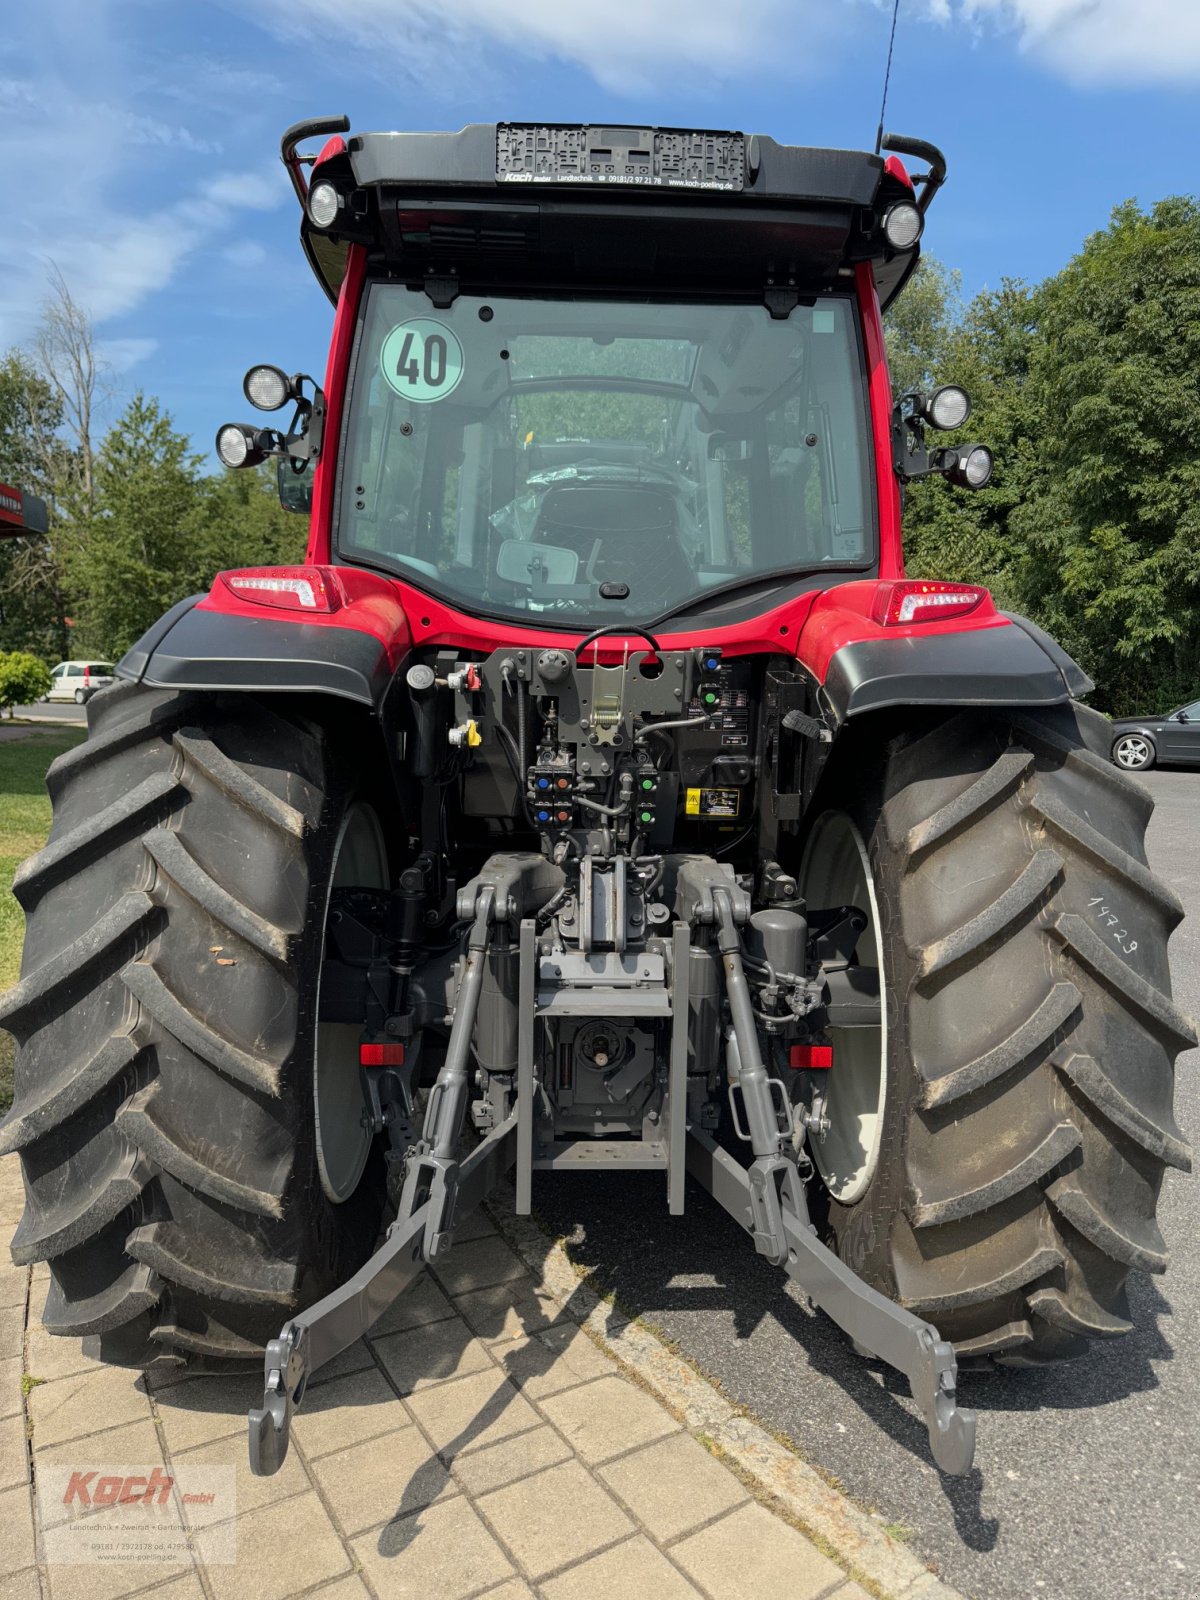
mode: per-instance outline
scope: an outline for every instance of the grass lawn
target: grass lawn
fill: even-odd
[[[14,873],[21,862],[45,843],[51,820],[51,806],[45,787],[45,770],[56,756],[78,744],[86,734],[81,727],[40,728],[23,738],[0,742],[0,991],[9,987],[19,976],[24,914],[10,892]],[[13,1040],[0,1029],[0,1114],[11,1104]]]

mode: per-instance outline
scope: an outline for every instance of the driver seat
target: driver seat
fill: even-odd
[[[657,484],[598,483],[551,486],[543,499],[533,533],[533,541],[572,549],[579,557],[581,579],[599,584],[613,581],[626,583],[639,599],[660,598],[664,606],[691,587],[694,575],[680,543],[675,502],[671,492]]]

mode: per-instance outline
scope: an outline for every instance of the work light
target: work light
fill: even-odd
[[[242,424],[230,423],[222,426],[216,434],[216,448],[219,458],[226,467],[234,469],[257,466],[266,458],[259,443],[257,431]]]
[[[970,400],[965,390],[955,385],[942,385],[932,391],[925,399],[922,408],[926,420],[934,427],[940,430],[950,430],[961,426],[970,414]]]
[[[248,401],[258,409],[266,411],[274,411],[282,408],[293,395],[293,387],[290,379],[280,368],[267,364],[253,366],[246,374],[243,383],[244,393]]]
[[[884,216],[883,231],[888,242],[895,250],[906,250],[912,248],[921,237],[924,223],[923,215],[917,205],[908,201],[902,201],[892,206]]]
[[[990,481],[994,465],[994,458],[991,450],[985,446],[976,444],[956,449],[946,449],[938,453],[937,468],[951,482],[959,486],[974,489],[981,489]]]
[[[321,228],[329,228],[336,220],[341,201],[338,191],[332,183],[322,180],[313,184],[308,197],[308,213],[313,224]]]

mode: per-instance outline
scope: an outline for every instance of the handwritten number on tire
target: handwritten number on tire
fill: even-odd
[[[1088,900],[1088,905],[1097,919],[1112,935],[1125,955],[1131,955],[1138,950],[1138,940],[1129,938],[1128,930],[1120,924],[1120,919],[1111,909],[1103,897],[1095,897]]]

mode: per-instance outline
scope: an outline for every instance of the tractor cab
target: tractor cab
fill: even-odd
[[[455,134],[369,134],[327,140],[306,183],[296,144],[334,124],[299,124],[284,137],[284,155],[303,203],[302,244],[320,284],[347,313],[326,386],[345,392],[338,463],[328,464],[309,556],[385,571],[469,614],[596,627],[621,619],[651,625],[673,614],[761,610],[765,601],[855,576],[900,574],[897,474],[960,470],[958,451],[930,462],[921,429],[965,422],[967,399],[935,416],[919,395],[893,414],[878,318],[915,269],[926,207],[945,175],[942,156],[919,140],[889,139],[931,164],[915,184],[897,157],[797,148],[735,133],[512,124],[472,125]],[[281,450],[302,470],[316,457],[310,440],[229,425],[218,442],[229,465]]]

